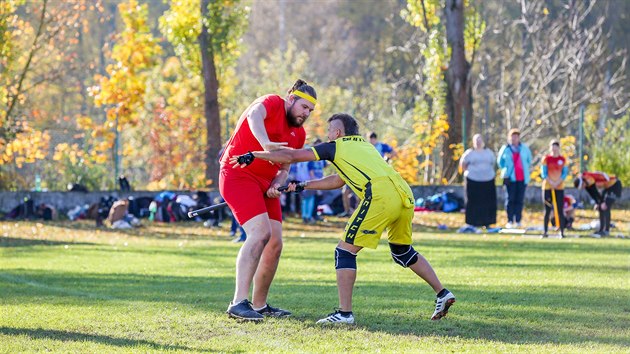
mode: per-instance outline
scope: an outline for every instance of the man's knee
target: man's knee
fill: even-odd
[[[414,264],[418,261],[418,252],[410,245],[400,245],[389,243],[390,248],[392,257],[396,263],[406,268],[407,267]]]
[[[345,269],[356,270],[357,268],[356,257],[357,255],[350,252],[339,247],[335,247],[335,269],[339,270],[340,269]]]
[[[281,238],[277,237],[271,237],[268,241],[265,246],[266,252],[268,252],[273,255],[277,258],[279,258],[282,252],[283,246],[283,242]]]
[[[254,245],[256,249],[260,248],[261,251],[268,245],[271,239],[271,231],[269,230],[262,231],[258,229],[256,232],[248,231],[246,229],[247,236],[247,240],[250,244]]]

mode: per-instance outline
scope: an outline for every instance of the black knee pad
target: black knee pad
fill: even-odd
[[[400,245],[389,243],[390,248],[392,257],[394,261],[403,267],[407,267],[416,263],[418,259],[418,252],[410,245]]]
[[[347,269],[356,270],[357,268],[356,257],[357,255],[343,249],[336,247],[335,250],[335,269]]]

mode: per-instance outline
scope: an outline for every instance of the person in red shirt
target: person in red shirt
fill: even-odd
[[[556,140],[552,140],[550,144],[550,150],[551,154],[547,155],[543,158],[541,169],[541,176],[543,179],[543,201],[545,209],[544,220],[544,230],[543,237],[548,237],[548,223],[554,209],[559,220],[560,238],[564,237],[565,222],[563,209],[564,201],[564,180],[568,173],[567,163],[565,157],[560,154],[560,143]]]
[[[599,211],[600,227],[598,231],[592,236],[600,237],[609,235],[611,219],[611,209],[616,199],[621,197],[622,189],[622,183],[615,175],[611,175],[601,172],[582,172],[574,181],[574,186],[579,189],[585,189],[595,202],[595,208]],[[598,189],[602,189],[601,194]]]
[[[240,250],[236,262],[236,281],[234,297],[227,310],[228,316],[245,320],[260,321],[266,316],[283,317],[292,315],[289,311],[270,306],[267,302],[268,292],[276,271],[282,249],[282,214],[278,188],[286,182],[290,165],[257,160],[247,169],[233,169],[229,163],[230,157],[242,155],[250,151],[269,151],[286,147],[298,149],[303,147],[306,134],[302,126],[315,107],[317,95],[315,89],[302,80],[297,80],[285,98],[278,95],[265,95],[255,100],[242,114],[220,160],[221,164],[219,180],[219,189],[222,196],[247,234],[247,238]],[[252,303],[248,300],[252,280],[254,285],[252,293]]]

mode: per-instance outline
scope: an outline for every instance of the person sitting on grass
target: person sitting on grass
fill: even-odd
[[[252,163],[256,158],[282,164],[304,161],[329,160],[336,168],[338,173],[320,179],[301,182],[295,181],[289,183],[289,191],[338,189],[346,184],[362,199],[346,225],[344,233],[336,248],[334,253],[339,299],[339,309],[318,321],[319,324],[355,323],[352,308],[352,292],[356,278],[357,264],[356,259],[358,252],[365,247],[376,249],[383,230],[388,229],[388,240],[392,257],[400,266],[409,268],[430,285],[437,294],[435,310],[430,319],[438,320],[447,315],[449,308],[455,301],[455,296],[443,286],[428,261],[412,247],[412,221],[414,214],[414,198],[410,187],[394,169],[383,159],[375,148],[360,135],[357,121],[349,114],[335,114],[328,119],[328,134],[329,142],[320,144],[309,149],[283,149],[272,151],[258,151],[232,157],[230,161],[234,166],[243,168]]]

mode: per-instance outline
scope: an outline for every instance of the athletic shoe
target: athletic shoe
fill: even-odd
[[[513,228],[514,224],[513,226],[512,222],[508,222],[505,224],[505,228],[508,229],[509,229]]]
[[[265,307],[261,309],[255,311],[262,315],[266,316],[267,317],[288,317],[292,315],[293,314],[289,311],[283,309],[277,308],[271,306],[267,303]]]
[[[264,316],[254,310],[253,309],[251,303],[246,299],[236,304],[230,303],[226,312],[229,316],[235,318],[243,320],[252,321],[262,321],[264,318]]]
[[[604,234],[602,231],[598,231],[594,233],[591,236],[595,238],[600,238],[605,235]]]
[[[451,305],[456,301],[454,296],[451,292],[447,290],[447,292],[443,297],[439,297],[435,300],[436,306],[433,316],[432,315],[431,320],[438,320],[446,316]]]
[[[543,233],[541,236],[541,238],[548,238],[548,234],[547,233]]]
[[[517,222],[515,227],[518,228],[522,228],[522,224],[519,222]]]
[[[350,314],[346,316],[342,315],[340,310],[334,310],[336,311],[330,314],[326,317],[321,319],[316,322],[318,324],[354,324],[354,319],[353,314]]]

